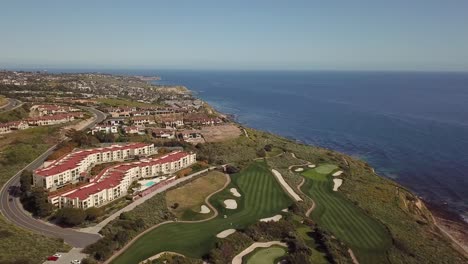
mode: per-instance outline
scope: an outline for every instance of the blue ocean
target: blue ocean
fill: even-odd
[[[251,127],[268,131],[306,143],[340,151],[367,161],[382,175],[393,179],[412,190],[425,200],[440,205],[463,216],[468,220],[468,73],[372,72],[337,72],[225,71],[112,71],[116,73],[156,75],[163,79],[154,83],[184,85],[220,111],[235,115],[239,122]]]

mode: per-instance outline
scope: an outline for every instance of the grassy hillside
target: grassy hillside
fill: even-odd
[[[0,139],[0,188],[18,171],[28,164],[54,144],[54,137],[58,131],[58,127],[39,127],[30,129],[19,131]],[[16,226],[0,216],[0,263],[43,263],[45,257],[58,251],[68,250],[70,248],[60,240],[47,237],[25,230]]]
[[[20,120],[25,118],[29,117],[29,106],[26,104],[24,104],[24,105],[13,110],[8,111],[0,113],[0,123],[5,123],[7,122]]]
[[[290,153],[294,153],[298,159],[292,158],[290,154],[268,160],[268,164],[280,171],[288,182],[294,187],[302,180],[302,176],[296,175],[288,170],[288,166],[302,163],[308,161],[316,164],[323,163],[335,164],[344,170],[347,177],[340,189],[344,198],[359,207],[369,216],[382,223],[391,235],[392,244],[387,251],[388,259],[391,263],[466,263],[466,259],[451,246],[451,242],[442,234],[434,224],[430,213],[419,199],[400,185],[390,180],[375,174],[370,166],[364,162],[340,153],[321,148],[299,144],[293,141],[264,132],[251,129],[247,129],[248,137],[242,136],[236,139],[219,143],[211,143],[196,147],[198,157],[216,163],[232,163],[244,165],[254,158],[258,157],[257,153],[268,144]],[[305,204],[310,204],[307,198]]]

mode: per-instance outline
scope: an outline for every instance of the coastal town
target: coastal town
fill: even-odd
[[[308,146],[267,133],[244,127],[195,96],[185,87],[153,84],[160,78],[156,76],[124,76],[96,73],[73,73],[51,74],[46,72],[0,71],[0,163],[15,175],[5,174],[0,194],[0,211],[13,231],[14,225],[41,235],[43,240],[55,245],[34,254],[41,257],[32,263],[92,263],[175,263],[243,263],[262,250],[279,249],[276,254],[287,263],[309,263],[315,257],[319,263],[341,262],[357,264],[359,259],[383,260],[391,246],[392,237],[382,222],[401,233],[401,223],[388,220],[388,213],[373,209],[379,221],[363,211],[359,203],[364,203],[367,208],[378,208],[380,196],[399,202],[388,208],[394,214],[404,213],[409,220],[424,226],[418,232],[431,235],[434,241],[440,241],[440,234],[434,235],[426,209],[419,198],[400,187],[389,184],[377,175],[367,164],[332,151]],[[309,218],[317,205],[333,216],[333,222],[321,217],[319,224]],[[190,254],[196,243],[202,246],[194,258],[165,252],[170,249]],[[359,185],[365,192],[350,192],[350,186],[373,180],[375,188]],[[449,257],[457,263],[461,259],[457,252]],[[444,243],[444,250],[454,250]],[[188,235],[182,235],[179,230],[186,230]],[[7,233],[0,225],[0,234]]]

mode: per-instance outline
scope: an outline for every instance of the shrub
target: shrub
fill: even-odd
[[[82,209],[76,208],[63,208],[58,210],[56,214],[56,218],[58,222],[66,225],[73,226],[79,225],[85,221],[86,217],[86,213]]]
[[[226,173],[230,174],[234,174],[239,172],[240,170],[237,166],[231,165],[226,165],[225,169],[226,171]]]
[[[95,220],[101,216],[103,215],[103,210],[100,208],[95,207],[91,207],[85,211],[86,215],[86,220],[90,221],[94,221]]]

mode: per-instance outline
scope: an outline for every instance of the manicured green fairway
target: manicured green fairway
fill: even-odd
[[[353,251],[361,263],[386,263],[386,249],[391,246],[391,240],[390,236],[382,224],[365,214],[365,212],[346,199],[340,192],[332,192],[333,186],[331,171],[323,169],[319,168],[307,170],[301,174],[306,177],[306,182],[301,189],[315,201],[316,207],[313,211],[311,217],[315,221],[322,227],[333,233],[336,237],[347,244]],[[325,171],[330,171],[326,174],[322,173]]]
[[[282,247],[274,246],[273,247],[265,248],[259,250],[254,252],[248,257],[247,264],[276,264],[275,260],[282,256],[286,255],[286,249]]]
[[[241,228],[258,221],[258,219],[275,215],[281,210],[289,206],[292,202],[289,197],[285,194],[268,169],[264,162],[255,162],[240,173],[232,176],[232,183],[222,192],[212,197],[210,201],[220,212],[218,217],[209,221],[198,223],[172,223],[163,225],[147,233],[130,246],[126,251],[112,262],[116,264],[126,264],[137,263],[163,251],[171,251],[183,254],[189,257],[199,258],[208,253],[215,243],[216,239],[216,234],[224,230],[232,228]],[[238,200],[238,207],[236,210],[228,210],[223,208],[222,201],[226,198]],[[237,188],[243,197],[235,198],[228,190],[232,187]],[[227,214],[227,218],[222,217]]]

